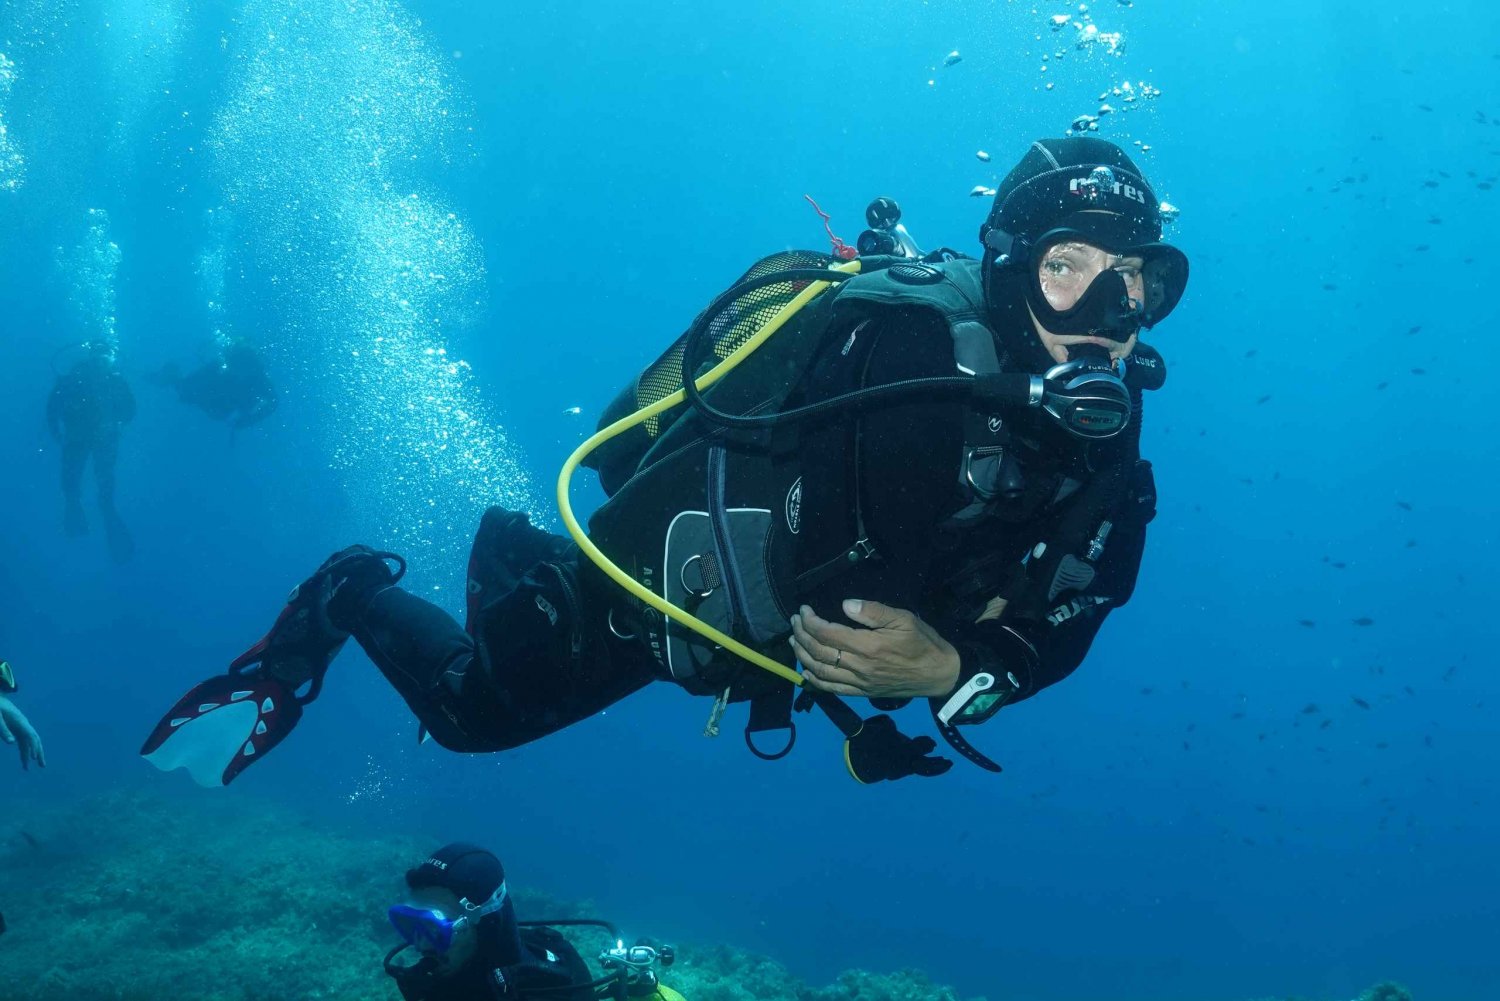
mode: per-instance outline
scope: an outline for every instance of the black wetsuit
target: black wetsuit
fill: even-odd
[[[134,398],[126,381],[109,363],[98,359],[88,359],[57,379],[47,404],[47,420],[52,436],[62,444],[61,482],[67,510],[66,517],[69,531],[77,535],[85,530],[81,500],[81,485],[85,467],[92,458],[98,502],[107,525],[117,521],[114,504],[116,482],[115,471],[121,427],[134,418],[136,407]]]
[[[1013,503],[991,506],[973,526],[956,531],[951,519],[971,502],[960,488],[959,466],[964,440],[964,413],[957,403],[921,402],[876,410],[855,422],[833,422],[807,436],[808,477],[843,481],[858,467],[864,520],[881,558],[823,583],[802,597],[823,617],[840,618],[841,598],[861,597],[916,611],[958,649],[967,676],[980,669],[1016,673],[1021,700],[1067,676],[1079,666],[1109,610],[1131,596],[1154,504],[1148,467],[1111,511],[1115,523],[1093,584],[1053,604],[1043,597],[1017,603],[998,619],[975,622],[1069,507],[1064,497],[1083,495],[1076,447],[1043,435],[1016,447],[1027,487]],[[620,638],[607,617],[621,594],[568,540],[530,527],[523,516],[492,507],[482,520],[470,566],[468,631],[435,605],[397,587],[388,587],[340,624],[352,634],[441,745],[460,751],[499,750],[527,743],[592,715],[661,676],[643,643]],[[869,350],[840,357],[841,335],[827,339],[835,348],[809,382],[814,394],[820,377],[838,389],[841,365],[868,365],[867,386],[921,375],[952,374],[953,352],[948,332],[932,319],[893,314],[860,333]],[[847,510],[807,511],[803,534],[836,547],[849,543]],[[1037,651],[1034,668],[1020,661],[1009,626]],[[831,493],[809,487],[808,496]]]
[[[594,1001],[594,992],[587,987],[592,978],[588,965],[560,933],[551,928],[530,927],[501,933],[515,942],[497,942],[496,936],[488,936],[475,957],[460,969],[446,976],[431,975],[427,966],[418,966],[395,979],[404,1001],[524,1001],[529,997],[554,1001]]]

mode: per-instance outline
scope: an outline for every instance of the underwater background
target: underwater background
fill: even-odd
[[[496,850],[523,896],[522,918],[579,906],[682,948],[688,999],[980,997],[996,1001],[1218,1001],[1294,996],[1345,1001],[1383,979],[1404,982],[1421,1001],[1466,1001],[1500,994],[1496,626],[1487,576],[1496,554],[1494,396],[1495,224],[1500,208],[1500,16],[1490,4],[917,2],[463,3],[456,0],[2,0],[0,45],[0,653],[18,668],[21,704],[47,743],[48,769],[23,773],[0,755],[0,998],[195,997],[397,997],[380,970],[383,913],[404,867],[433,845],[464,838]],[[1064,134],[1081,114],[1129,150],[1180,217],[1168,235],[1192,257],[1193,281],[1176,315],[1151,336],[1172,373],[1147,410],[1143,444],[1161,494],[1140,585],[1076,675],[974,735],[1007,769],[861,788],[846,777],[833,728],[807,724],[790,758],[765,764],[745,752],[734,715],[717,742],[701,736],[709,705],[662,684],[542,742],[499,755],[464,757],[416,743],[416,722],[352,644],[295,736],[228,790],[203,790],[136,757],[142,739],[175,697],[259,638],[293,586],[333,550],[359,540],[407,555],[412,589],[457,612],[470,537],[487,503],[527,508],[555,528],[555,472],[611,397],[754,259],[787,246],[827,248],[811,194],[852,243],[870,198],[895,196],[918,243],[974,253],[991,188],[1035,137]],[[141,407],[121,446],[118,505],[136,540],[134,561],[114,565],[99,536],[64,538],[55,449],[41,415],[54,375],[96,340],[112,342]],[[143,378],[169,361],[201,362],[231,336],[262,346],[283,401],[270,421],[233,437]],[[590,476],[574,495],[584,513],[602,497]]]

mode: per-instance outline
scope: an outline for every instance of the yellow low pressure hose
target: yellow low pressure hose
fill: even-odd
[[[585,458],[604,443],[685,401],[685,390],[680,390],[598,431],[578,447],[564,463],[557,483],[557,498],[560,515],[568,532],[586,556],[620,586],[646,604],[676,622],[751,663],[796,685],[802,685],[802,677],[795,671],[750,648],[651,591],[618,566],[592,542],[576,518],[570,502],[570,488],[572,477]],[[778,331],[810,301],[830,286],[833,282],[812,282],[762,326],[752,337],[694,383],[701,392],[731,371]],[[830,270],[853,274],[860,270],[860,262],[855,260],[830,266]]]

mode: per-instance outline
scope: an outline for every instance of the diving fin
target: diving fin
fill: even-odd
[[[267,675],[252,677],[224,674],[206,680],[185,694],[158,724],[141,749],[141,755],[164,772],[184,767],[198,784],[205,787],[226,786],[248,766],[258,760],[288,735],[301,718],[303,704],[285,683]]]
[[[203,787],[224,786],[281,742],[301,719],[303,707],[318,698],[328,666],[350,636],[329,619],[329,604],[337,595],[348,600],[358,591],[372,592],[397,581],[406,569],[401,557],[356,545],[329,558],[314,575],[292,590],[286,605],[265,636],[231,663],[227,673],[210,678],[191,689],[162,717],[139,753],[164,772],[183,767]],[[395,560],[400,568],[393,575],[384,561]]]

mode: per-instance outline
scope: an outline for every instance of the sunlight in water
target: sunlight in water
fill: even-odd
[[[87,210],[85,231],[77,244],[71,247],[55,247],[54,254],[56,263],[62,274],[85,339],[91,341],[102,340],[109,345],[112,354],[117,354],[119,347],[116,326],[116,285],[122,257],[121,249],[111,238],[111,225],[108,211],[96,208]]]
[[[25,178],[25,161],[9,133],[6,116],[10,96],[16,77],[16,66],[4,53],[0,53],[0,190],[15,191],[23,185]]]
[[[402,550],[437,549],[450,579],[482,508],[489,503],[531,507],[532,489],[514,448],[485,405],[466,364],[447,345],[450,333],[475,313],[485,294],[482,249],[426,178],[450,157],[457,110],[451,86],[415,23],[396,4],[382,1],[316,3],[264,0],[247,4],[241,24],[246,42],[209,137],[229,211],[243,222],[244,248],[281,297],[280,307],[297,328],[285,361],[337,401],[317,422],[331,460],[347,477],[367,541]],[[437,561],[413,560],[418,569]]]

